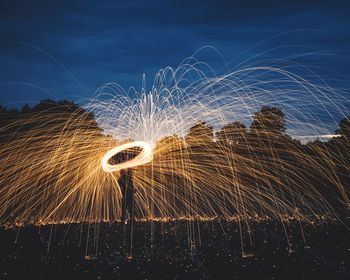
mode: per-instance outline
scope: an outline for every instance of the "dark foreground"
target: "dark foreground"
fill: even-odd
[[[0,228],[0,279],[169,279],[350,279],[350,244],[349,231],[344,225],[332,223],[320,223],[309,225],[292,222],[284,226],[279,222],[265,221],[251,224],[251,244],[247,225],[242,225],[243,244],[244,252],[242,250],[239,226],[237,222],[200,222],[192,223],[181,221],[162,223],[138,222],[134,225],[133,244],[131,253],[130,227],[126,229],[125,239],[121,224],[80,225],[74,224],[36,227],[32,226],[10,229]],[[190,231],[197,246],[192,246],[189,241]],[[306,244],[303,239],[302,229],[305,237]]]

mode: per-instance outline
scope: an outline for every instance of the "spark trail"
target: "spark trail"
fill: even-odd
[[[344,116],[344,96],[318,80],[316,76],[302,77],[280,67],[253,67],[237,70],[222,76],[206,75],[199,63],[181,65],[178,69],[166,68],[158,73],[149,92],[144,86],[139,93],[134,88],[126,92],[116,83],[109,83],[100,88],[96,97],[84,106],[85,110],[78,109],[68,113],[65,107],[31,114],[1,128],[1,134],[6,136],[6,143],[0,147],[0,218],[1,224],[53,223],[114,221],[120,218],[121,195],[117,181],[120,169],[134,166],[136,216],[140,219],[167,219],[196,218],[201,219],[243,217],[267,217],[281,219],[293,217],[304,220],[324,215],[333,216],[334,212],[328,192],[344,204],[349,204],[347,187],[337,172],[337,165],[349,172],[349,167],[345,160],[321,146],[314,148],[314,155],[306,155],[304,146],[294,140],[304,135],[331,136],[336,124],[336,120]],[[255,113],[266,105],[281,108],[286,115],[287,132],[256,128],[244,129],[250,124]],[[125,163],[111,165],[110,160],[116,153],[135,146],[143,149],[135,159]]]

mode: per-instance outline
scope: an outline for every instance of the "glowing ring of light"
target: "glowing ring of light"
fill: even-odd
[[[123,169],[132,168],[138,166],[143,165],[151,161],[152,161],[153,157],[152,150],[151,146],[147,143],[143,141],[133,141],[135,142],[130,142],[116,147],[108,151],[103,157],[101,161],[102,169],[106,172],[115,172]],[[141,148],[141,152],[134,158],[130,160],[117,164],[112,164],[109,162],[113,156],[121,152],[131,148]]]

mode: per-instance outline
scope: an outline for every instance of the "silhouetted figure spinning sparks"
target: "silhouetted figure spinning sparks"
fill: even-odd
[[[133,179],[133,170],[134,169],[130,168],[120,170],[120,176],[118,182],[122,196],[121,206],[122,208],[121,222],[123,226],[126,221],[128,215],[130,220],[134,220],[134,195],[135,191]],[[111,163],[116,164],[123,163],[133,159],[141,152],[141,148],[132,148],[124,151],[117,154],[111,158]]]
[[[128,214],[130,219],[134,221],[134,192],[135,192],[132,174],[133,173],[131,168],[127,169],[124,169],[120,171],[120,177],[118,181],[122,195],[122,211],[121,222],[124,226],[126,219],[126,215]]]

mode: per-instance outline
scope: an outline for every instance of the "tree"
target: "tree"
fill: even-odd
[[[283,112],[280,108],[268,106],[263,106],[262,109],[254,114],[253,121],[250,128],[254,132],[263,132],[271,134],[281,134],[285,132],[286,130],[285,118],[285,114]]]
[[[230,144],[234,144],[234,143],[238,144],[242,139],[244,139],[246,131],[246,126],[243,124],[237,121],[226,124],[226,125],[223,126],[221,130],[216,133],[216,135],[219,141]]]
[[[13,108],[9,109],[0,105],[0,127],[6,126],[7,125],[17,119],[18,119],[19,115],[19,111],[18,110]]]
[[[22,108],[21,113],[23,114],[27,114],[31,112],[31,109],[28,104],[25,104]]]
[[[33,129],[45,131],[62,131],[69,132],[82,130],[99,133],[102,132],[95,120],[93,113],[88,111],[71,101],[55,101],[47,99],[40,102],[31,109],[26,103],[20,111],[16,109],[7,109],[1,106],[0,109],[0,127],[7,127],[6,131],[2,130],[1,140],[8,138],[8,135],[13,134],[26,133]]]
[[[214,137],[213,127],[207,125],[206,122],[202,121],[200,122],[199,122],[190,128],[190,130],[186,137],[187,138],[189,138],[198,140],[203,141],[212,141]]]
[[[338,128],[335,133],[350,140],[350,116],[348,116],[344,118],[339,122]]]

